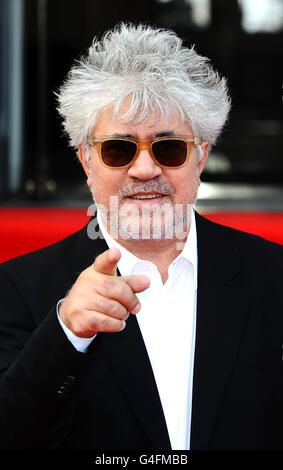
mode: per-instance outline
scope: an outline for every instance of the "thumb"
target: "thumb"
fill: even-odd
[[[121,256],[120,250],[119,249],[115,247],[107,250],[98,256],[95,260],[93,264],[93,268],[98,272],[102,274],[114,275],[118,275],[116,271],[118,262]]]

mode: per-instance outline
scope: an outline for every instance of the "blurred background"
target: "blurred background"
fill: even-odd
[[[99,36],[121,21],[141,22],[175,30],[188,46],[194,44],[198,53],[209,57],[215,68],[227,78],[233,104],[230,119],[204,170],[197,209],[207,217],[283,244],[283,87],[283,0],[79,0],[0,0],[0,241],[0,262],[57,240],[79,228],[87,221],[87,208],[92,201],[85,183],[85,177],[74,152],[69,146],[56,110],[55,94],[75,60],[85,54],[94,36]]]

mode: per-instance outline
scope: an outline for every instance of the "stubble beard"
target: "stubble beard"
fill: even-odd
[[[151,180],[143,182],[139,181],[131,183],[123,187],[119,190],[117,195],[110,196],[110,200],[105,205],[100,203],[102,199],[98,193],[95,197],[95,187],[90,188],[94,202],[101,216],[102,221],[109,234],[115,239],[142,241],[149,240],[185,240],[187,236],[190,225],[192,209],[195,203],[200,182],[198,175],[194,184],[186,198],[187,203],[176,203],[176,196],[175,191],[172,186],[165,182]],[[166,201],[148,206],[139,207],[125,199],[130,195],[139,192],[150,192],[155,191],[166,195]]]

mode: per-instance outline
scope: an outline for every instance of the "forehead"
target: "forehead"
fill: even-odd
[[[123,135],[135,136],[141,138],[153,137],[158,134],[163,133],[172,133],[176,135],[192,135],[192,129],[190,125],[187,121],[183,122],[180,116],[176,112],[169,115],[168,118],[162,117],[159,112],[149,111],[146,116],[142,121],[127,118],[127,112],[130,105],[127,99],[121,106],[118,113],[114,113],[114,106],[109,106],[101,111],[97,122],[93,130],[93,136],[103,136],[120,134]]]

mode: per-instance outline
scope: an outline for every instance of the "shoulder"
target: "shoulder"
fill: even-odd
[[[76,259],[79,243],[78,243],[85,228],[74,233],[58,242],[36,251],[23,255],[0,264],[0,287],[5,292],[4,299],[1,299],[1,308],[14,305],[20,301],[27,307],[29,311],[35,312],[36,318],[43,318],[56,303],[64,296],[76,279]]]
[[[44,300],[53,302],[62,298],[73,284],[81,272],[92,263],[96,256],[107,248],[104,239],[96,238],[91,239],[88,234],[88,223],[85,227],[58,242],[41,249],[10,260],[0,264],[0,283],[2,288],[8,285],[23,298],[31,304],[40,304]]]
[[[204,216],[196,213],[196,219],[197,227],[201,233],[202,236],[213,236],[221,240],[225,239],[231,242],[237,242],[243,246],[249,247],[253,246],[260,249],[273,250],[283,253],[283,246],[276,243],[270,241],[259,236],[223,225],[219,223],[213,222],[208,219]]]
[[[23,255],[17,257],[0,264],[0,270],[8,274],[22,270],[22,269],[32,271],[37,266],[42,266],[47,265],[51,266],[54,262],[57,266],[60,264],[60,260],[64,259],[67,264],[72,259],[71,253],[74,253],[78,239],[82,230],[74,233],[57,242],[45,247]]]
[[[259,236],[235,229],[213,222],[198,214],[196,214],[197,229],[198,233],[198,238],[201,244],[210,244],[210,249],[218,251],[219,256],[225,256],[225,254],[231,251],[238,254],[246,262],[254,263],[254,266],[266,266],[274,267],[282,272],[283,270],[283,246],[265,239]]]
[[[74,233],[58,242],[41,249],[35,251],[10,260],[0,264],[0,278],[1,288],[6,289],[21,297],[31,308],[33,304],[39,304],[43,301],[49,305],[49,298],[52,304],[58,297],[58,301],[66,292],[74,282],[75,264],[78,242],[82,230]]]

